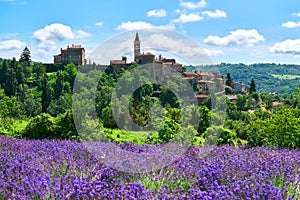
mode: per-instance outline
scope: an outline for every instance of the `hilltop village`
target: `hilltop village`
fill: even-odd
[[[225,77],[217,73],[205,72],[187,72],[181,63],[178,63],[175,58],[165,58],[161,55],[157,56],[150,52],[141,52],[141,44],[140,37],[137,32],[135,38],[133,42],[134,50],[134,60],[130,62],[128,61],[126,56],[122,56],[120,60],[110,60],[110,64],[104,67],[109,67],[113,68],[116,73],[120,73],[122,69],[126,70],[132,65],[136,64],[143,65],[143,67],[151,67],[152,77],[156,80],[160,80],[166,82],[168,81],[168,77],[172,75],[174,71],[182,75],[182,79],[190,82],[194,89],[196,98],[200,101],[209,97],[209,95],[212,90],[218,95],[224,94],[225,81]],[[87,63],[85,56],[85,49],[80,45],[73,45],[61,50],[60,54],[54,56],[54,64],[60,64],[73,63],[78,66],[84,67]],[[241,83],[233,83],[232,88],[236,94],[241,93],[245,93],[247,90],[247,86]],[[172,68],[173,72],[169,70]]]

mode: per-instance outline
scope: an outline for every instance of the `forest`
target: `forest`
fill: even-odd
[[[212,140],[218,145],[233,144],[231,145],[246,144],[252,146],[267,146],[294,148],[300,148],[299,110],[300,102],[300,89],[284,84],[285,80],[276,78],[281,74],[296,74],[298,66],[274,65],[263,64],[259,65],[240,65],[220,64],[220,72],[230,71],[226,78],[228,96],[232,94],[228,82],[239,81],[252,82],[248,94],[236,94],[236,102],[232,102],[225,96],[217,97],[212,95],[197,105],[188,105],[183,113],[181,107],[183,102],[178,99],[174,93],[179,93],[182,86],[181,77],[174,77],[166,85],[152,84],[150,80],[150,74],[137,65],[133,65],[127,70],[117,73],[109,66],[104,72],[86,66],[82,72],[72,63],[62,66],[55,72],[47,72],[46,66],[41,63],[30,63],[30,56],[23,53],[18,62],[15,58],[11,60],[5,59],[0,62],[0,108],[1,119],[0,134],[19,138],[38,139],[48,138],[73,139],[82,140],[77,131],[79,126],[74,124],[72,105],[86,102],[86,113],[91,113],[94,109],[98,119],[92,119],[86,114],[80,122],[88,130],[98,126],[97,137],[112,141],[155,144],[169,142],[178,134],[189,135],[193,137],[192,144],[197,146],[205,144]],[[267,72],[274,73],[272,78],[278,80],[282,86],[278,91],[285,87],[290,87],[284,94],[269,93],[259,86],[269,87],[265,83],[271,79],[264,79],[262,69],[273,68]],[[139,72],[139,78],[143,80],[143,85],[135,90],[133,94],[119,94],[119,98],[111,99],[116,87],[121,91],[129,91],[136,83],[130,72],[136,68]],[[130,120],[139,126],[144,127],[151,122],[158,131],[125,131],[130,128]],[[97,88],[94,95],[95,105],[88,103],[92,93],[89,87],[95,79],[90,79],[86,77],[97,77]],[[123,116],[123,127],[119,127],[112,113],[114,112],[119,116]],[[220,112],[215,111],[215,102],[222,102],[226,107]],[[200,119],[195,126],[181,125],[196,117]],[[162,117],[151,119],[151,112],[158,113],[162,111]],[[80,90],[73,89],[75,79],[82,84]],[[256,75],[250,73],[255,67]],[[122,80],[125,84],[116,84]],[[188,71],[193,67],[186,67]],[[129,111],[125,112],[128,105]],[[274,107],[274,101],[278,104]],[[81,110],[76,113],[83,113]],[[162,106],[163,110],[158,105]]]
[[[219,73],[225,75],[230,72],[236,82],[242,82],[246,84],[250,84],[251,77],[255,79],[257,86],[257,90],[260,92],[264,92],[268,93],[273,92],[277,92],[281,95],[284,95],[286,93],[294,93],[295,89],[299,87],[300,73],[300,65],[288,64],[262,63],[252,64],[247,65],[242,63],[236,64],[222,63],[217,65],[203,66],[196,67],[192,66],[186,66],[187,71],[196,71],[194,70],[203,71],[209,71],[211,68],[218,69]]]

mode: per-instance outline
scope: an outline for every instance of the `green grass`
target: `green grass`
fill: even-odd
[[[106,129],[105,130],[106,136],[116,141],[123,142],[129,142],[137,144],[144,144],[149,136],[149,137],[153,134],[155,133],[151,132],[133,131],[118,130]]]
[[[297,78],[300,78],[300,75],[292,75],[286,74],[282,75],[276,74],[270,74],[272,77],[277,78],[281,80],[293,80]]]

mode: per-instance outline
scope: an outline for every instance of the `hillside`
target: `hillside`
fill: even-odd
[[[282,64],[253,64],[249,65],[241,64],[232,64],[222,63],[218,65],[197,67],[191,66],[186,67],[188,71],[196,71],[194,70],[203,71],[209,71],[213,68],[218,70],[221,74],[225,75],[229,72],[233,78],[235,82],[243,82],[249,86],[251,78],[254,78],[257,88],[259,92],[277,92],[281,95],[285,93],[291,93],[295,91],[295,89],[299,87],[300,75],[300,65]]]

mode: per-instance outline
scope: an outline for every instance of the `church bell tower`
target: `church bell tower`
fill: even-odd
[[[141,53],[140,52],[140,42],[138,33],[137,31],[136,36],[134,42],[134,61],[138,62],[138,57],[139,57]]]

